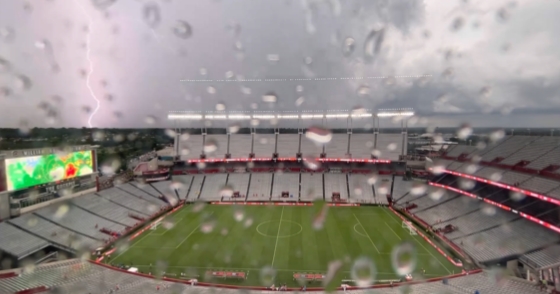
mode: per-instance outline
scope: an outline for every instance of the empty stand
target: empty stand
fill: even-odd
[[[348,181],[350,193],[349,198],[349,202],[369,203],[374,202],[373,190],[372,186],[368,182],[369,176],[362,174],[348,174]]]
[[[249,184],[250,174],[242,173],[231,173],[228,178],[228,182],[227,184],[232,187],[234,192],[239,192],[239,194],[243,197],[241,198],[233,198],[230,200],[237,201],[245,201],[247,197],[248,186]]]
[[[115,203],[122,206],[138,212],[142,213],[146,215],[151,215],[158,211],[161,208],[153,203],[126,191],[120,189],[117,187],[100,191],[96,194]]]
[[[504,159],[501,163],[510,165],[514,165],[523,160],[527,161],[531,161],[536,159],[555,148],[558,147],[558,137],[540,137],[530,141],[530,145],[527,141],[522,145],[520,144],[522,148],[521,148],[514,153]]]
[[[186,199],[189,188],[190,189],[194,176],[188,175],[176,175],[172,177],[172,185],[174,189],[176,189],[180,199]]]
[[[101,197],[98,197],[92,194],[79,197],[74,199],[73,204],[83,208],[96,214],[102,216],[115,222],[121,224],[131,227],[135,225],[139,221],[134,219],[129,216],[130,211],[123,207],[115,204]]]
[[[228,195],[222,195],[220,192],[226,185],[227,174],[210,174],[207,175],[202,189],[201,194],[199,199],[205,201],[219,201],[223,197]]]
[[[536,159],[530,162],[526,167],[532,169],[541,170],[549,166],[550,165],[560,165],[560,146],[559,148],[560,143],[556,141],[556,146],[552,150]],[[554,137],[557,138],[559,137]]]
[[[204,182],[205,176],[203,175],[195,175],[193,178],[191,186],[188,195],[187,200],[190,201],[195,201],[199,199],[202,188],[202,186]]]
[[[517,183],[522,183],[526,181],[533,176],[517,172],[509,171],[502,174],[500,182],[502,182],[508,184],[513,185]]]
[[[388,176],[380,176],[375,184],[374,183],[375,195],[376,203],[383,204],[388,204],[387,195],[389,195],[391,192],[392,181],[392,177]]]
[[[299,139],[299,135],[297,134],[279,134],[278,137],[278,152],[280,157],[295,157],[298,151]],[[302,136],[302,140],[308,140],[303,137]]]
[[[476,146],[462,145],[454,145],[447,151],[446,155],[452,157],[457,157],[463,154],[470,154],[477,150]]]
[[[203,139],[202,135],[190,135],[188,139],[179,141],[179,152],[181,160],[194,159],[198,159],[202,153],[203,147]]]
[[[271,158],[274,152],[275,140],[275,135],[273,134],[256,134],[254,140],[253,150],[254,152],[256,157],[264,157]],[[279,147],[278,149],[280,150],[285,147]]]
[[[367,158],[367,159],[371,158],[371,154],[374,144],[374,135],[370,133],[371,134],[352,134],[350,142],[350,152],[353,158]]]
[[[376,149],[381,152],[381,158],[384,159],[395,160],[399,160],[399,156],[401,155],[402,151],[402,141],[403,139],[402,134],[384,134],[380,133],[377,138],[377,142]]]
[[[552,180],[539,177],[533,177],[521,183],[520,186],[521,188],[541,193],[545,193],[545,194],[556,189],[560,187],[560,182]]]
[[[328,202],[331,200],[333,193],[340,193],[340,199],[344,201],[348,201],[348,188],[347,183],[346,174],[330,173],[325,173],[324,186],[325,184],[325,198]]]
[[[11,254],[16,257],[21,258],[33,253],[47,246],[48,246],[48,242],[31,234],[25,232],[3,221],[0,225],[0,249]]]
[[[533,140],[537,137],[525,136],[510,136],[499,144],[485,151],[480,152],[483,161],[490,162],[498,157],[505,158],[509,156],[531,142]]]
[[[276,201],[297,201],[299,198],[299,173],[275,173],[272,193],[271,200]],[[288,192],[288,198],[282,197],[282,194]]]
[[[324,200],[323,181],[323,177],[322,179],[323,174],[319,173],[311,173],[313,174],[305,173],[301,173],[301,191],[300,200],[307,201],[313,201],[319,199]]]
[[[273,173],[252,173],[251,176],[251,180],[249,190],[247,197],[247,201],[267,201],[270,199],[271,193],[272,177]]]
[[[248,158],[251,151],[251,144],[252,136],[247,134],[231,134],[230,137],[230,153],[232,158]]]
[[[166,202],[164,202],[158,198],[156,192],[150,187],[149,191],[153,194],[148,193],[146,190],[149,190],[145,184],[141,185],[134,185],[130,183],[117,186],[116,188],[124,191],[138,198],[140,198],[158,207],[158,208],[164,206]]]
[[[341,158],[345,158],[346,156],[347,147],[348,141],[348,135],[346,134],[333,134],[332,140],[325,146],[325,151],[328,157]]]
[[[220,158],[225,158],[225,154],[227,153],[227,135],[225,134],[212,135],[208,134],[207,136],[206,134],[205,144],[208,146],[212,146],[211,142],[215,144],[215,146],[216,150],[211,152],[205,152],[207,158],[217,158],[222,159]],[[205,151],[207,151],[211,148],[207,148],[207,150]]]

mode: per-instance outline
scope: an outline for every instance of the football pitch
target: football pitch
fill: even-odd
[[[182,278],[181,272],[188,277],[197,277],[198,281],[251,286],[269,286],[274,271],[274,283],[297,287],[300,282],[293,279],[294,273],[326,274],[330,265],[341,265],[335,278],[339,287],[341,279],[356,279],[356,261],[368,260],[375,266],[374,271],[368,264],[365,275],[374,276],[376,281],[401,279],[397,271],[414,265],[413,275],[415,279],[448,275],[461,271],[441,255],[420,236],[412,235],[407,228],[402,228],[402,220],[387,208],[381,207],[327,207],[317,203],[313,206],[245,206],[205,205],[199,204],[186,206],[164,219],[156,229],[150,229],[112,254],[106,262],[116,265],[121,264],[138,268],[141,272],[155,274],[165,272],[168,277]],[[247,278],[242,280],[204,277],[208,271],[246,272]],[[400,253],[392,258],[393,249]],[[309,286],[321,286],[321,283],[311,284]]]

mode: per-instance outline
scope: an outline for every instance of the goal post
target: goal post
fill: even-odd
[[[417,235],[417,233],[411,222],[405,221],[403,221],[402,223],[402,227],[403,229],[407,229],[409,231],[410,235]]]
[[[156,230],[158,229],[160,224],[161,224],[161,221],[156,221],[158,222],[153,223],[150,228],[150,230]]]

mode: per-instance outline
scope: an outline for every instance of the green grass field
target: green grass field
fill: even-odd
[[[209,270],[243,271],[248,273],[247,280],[241,281],[217,279],[212,282],[242,285],[267,286],[262,278],[263,268],[273,267],[276,272],[275,284],[286,283],[290,286],[296,286],[299,282],[293,280],[293,272],[327,273],[329,262],[340,260],[343,264],[336,277],[338,286],[341,279],[350,279],[354,261],[361,257],[368,257],[376,267],[376,280],[399,279],[392,265],[391,251],[406,243],[413,245],[415,254],[406,253],[399,256],[399,260],[406,263],[412,260],[416,261],[415,279],[421,275],[421,269],[425,270],[425,278],[445,275],[460,271],[419,236],[412,236],[407,229],[402,228],[402,221],[387,208],[379,207],[329,207],[324,222],[314,221],[321,210],[321,204],[310,207],[286,206],[230,206],[206,205],[198,210],[196,206],[187,206],[171,215],[155,230],[149,230],[113,254],[107,262],[114,264],[132,265],[142,271],[154,274],[162,270],[168,273],[200,275],[199,281],[205,281],[204,273]]]

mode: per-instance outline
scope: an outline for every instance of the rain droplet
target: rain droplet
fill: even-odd
[[[224,111],[226,108],[225,104],[222,102],[217,104],[216,103],[215,109],[218,111]]]
[[[307,57],[304,59],[304,63],[307,65],[311,65],[313,61],[312,57]]]
[[[365,40],[364,47],[364,57],[366,61],[373,61],[381,49],[384,37],[385,32],[384,28],[379,30],[372,30],[368,35]]]
[[[185,142],[183,141],[187,141],[190,137],[190,134],[188,133],[184,133],[180,135],[180,141]]]
[[[228,79],[230,79],[234,77],[234,75],[233,71],[228,71],[225,73],[225,77]]]
[[[510,191],[510,198],[514,201],[518,202],[524,199],[525,199],[526,195],[522,193],[518,192]]]
[[[243,212],[244,211],[238,210],[237,209],[234,213],[234,219],[238,222],[244,221],[243,220],[245,216]]]
[[[443,77],[448,79],[453,77],[454,75],[454,70],[452,68],[449,68],[445,69],[442,73],[442,75]]]
[[[304,89],[302,85],[298,85],[297,87],[296,85],[296,91],[299,92],[303,92]]]
[[[314,158],[310,157],[306,158],[304,158],[303,162],[305,167],[312,170],[317,170],[321,166],[320,162],[316,161]]]
[[[277,95],[274,93],[270,92],[262,96],[262,100],[263,102],[272,103],[276,103],[277,101]]]
[[[211,221],[207,221],[202,224],[200,228],[201,232],[207,234],[213,231],[215,227],[215,222]]]
[[[145,117],[144,122],[149,125],[151,125],[155,124],[157,120],[156,117],[150,115]]]
[[[246,219],[244,223],[244,227],[247,228],[251,226],[252,226],[253,222],[254,221],[250,218]]]
[[[269,287],[271,285],[275,283],[276,271],[271,267],[265,266],[267,267],[263,267],[260,271],[260,277],[261,285]]]
[[[0,73],[2,73],[7,72],[11,70],[11,64],[6,60],[0,57]]]
[[[280,58],[278,54],[268,54],[267,57],[268,61],[274,62],[278,62]]]
[[[479,92],[480,96],[484,98],[487,98],[491,96],[492,92],[492,91],[491,87],[487,86],[486,86],[482,88],[481,89]]]
[[[304,103],[305,99],[302,95],[301,97],[300,97],[295,101],[295,105],[299,107],[300,106]]]
[[[204,145],[203,148],[204,153],[206,153],[207,154],[212,153],[218,150],[218,146],[217,141],[211,138],[206,140]]]
[[[10,88],[3,86],[1,87],[0,88],[0,97],[9,97],[11,95],[12,91]]]
[[[387,149],[391,151],[393,151],[397,149],[397,144],[395,143],[391,143],[387,145]]]
[[[250,122],[251,126],[258,126],[260,123],[261,122],[257,119],[252,119]]]
[[[178,37],[183,39],[187,39],[191,37],[192,35],[192,29],[189,23],[185,22],[187,21],[178,20],[176,24],[173,28],[173,31],[174,35]]]
[[[144,21],[146,22],[149,27],[154,28],[160,23],[161,18],[159,6],[155,3],[151,2],[144,5],[143,10],[142,12]]]
[[[445,194],[445,190],[441,189],[433,189],[429,194],[430,199],[432,199],[434,201],[438,201],[443,198],[443,197]]]
[[[463,123],[457,131],[457,137],[462,140],[466,140],[467,139],[472,135],[473,131],[473,130],[470,126],[470,125],[465,123],[464,125]]]
[[[410,190],[410,193],[415,196],[420,196],[426,193],[427,189],[426,185],[422,184],[424,183],[414,182]]]
[[[251,103],[250,106],[250,108],[254,110],[258,109],[258,104],[256,103]]]
[[[461,178],[460,180],[459,178],[459,185],[461,189],[466,191],[471,190],[474,188],[476,183],[473,180]]]
[[[12,41],[14,39],[15,33],[13,28],[9,27],[2,27],[4,28],[0,28],[0,38],[4,40],[2,41],[8,42]]]
[[[368,185],[372,186],[373,185],[377,182],[378,178],[378,175],[377,174],[373,174],[369,176],[367,181]]]
[[[375,280],[376,274],[376,268],[373,262],[369,258],[365,257],[361,257],[356,260],[353,265],[351,271],[351,277],[355,282],[358,287],[367,287],[372,285]]]
[[[324,144],[329,143],[332,139],[332,134],[331,130],[321,127],[316,126],[318,127],[309,127],[305,134],[305,137],[310,140],[317,144]]]
[[[234,134],[238,132],[239,132],[240,128],[240,125],[238,124],[231,124],[228,126],[228,130],[230,134]]]
[[[496,208],[493,206],[485,204],[483,204],[481,208],[481,212],[486,215],[490,216],[494,216],[496,213]]]
[[[452,23],[451,28],[452,31],[457,31],[461,29],[464,25],[464,21],[463,18],[459,17],[456,17]]]
[[[510,12],[505,8],[502,8],[498,10],[496,15],[497,15],[498,20],[505,22],[505,21],[509,20],[510,16]]]
[[[409,242],[405,242],[393,248],[391,256],[392,264],[394,271],[400,276],[405,276],[412,273],[415,269],[417,260],[416,250],[413,244]]]
[[[358,96],[363,98],[366,97],[370,96],[371,92],[371,88],[369,86],[363,85],[357,89],[357,92]]]
[[[216,92],[216,88],[212,86],[208,86],[210,87],[207,87],[207,92],[210,94],[215,94]]]
[[[226,185],[222,187],[219,192],[219,196],[224,197],[232,197],[234,192],[234,190],[232,186]]]
[[[207,75],[207,69],[205,68],[200,68],[199,71],[200,75]]]
[[[241,88],[241,92],[246,95],[250,95],[252,92],[251,88],[250,88],[246,86],[242,86]]]
[[[375,158],[381,158],[381,154],[382,154],[380,150],[374,149],[371,151],[371,155]]]
[[[62,219],[68,212],[69,210],[69,206],[66,204],[64,204],[59,206],[54,215],[54,218],[58,220]]]
[[[355,41],[353,38],[349,37],[344,40],[342,51],[344,56],[346,57],[350,56],[353,52],[355,48]]]

